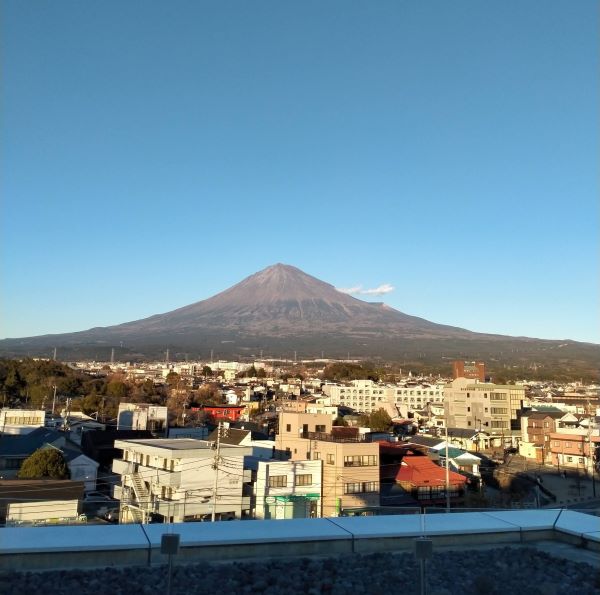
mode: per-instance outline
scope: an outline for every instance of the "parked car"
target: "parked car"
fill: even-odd
[[[113,498],[107,495],[97,491],[92,491],[85,494],[83,501],[86,502],[100,502],[113,501]]]

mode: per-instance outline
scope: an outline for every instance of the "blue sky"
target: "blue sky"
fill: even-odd
[[[4,0],[2,24],[2,292],[0,337],[12,337],[71,331],[133,320],[205,299],[276,261],[292,264],[338,287],[372,289],[386,284],[395,288],[381,296],[363,294],[356,297],[383,301],[407,313],[477,331],[600,342],[598,263],[598,4],[593,0],[413,1],[110,1],[97,2]]]

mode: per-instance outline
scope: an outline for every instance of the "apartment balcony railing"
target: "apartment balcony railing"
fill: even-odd
[[[366,440],[364,435],[349,436],[337,435],[321,432],[303,432],[301,435],[302,438],[312,440],[341,443],[365,443]]]

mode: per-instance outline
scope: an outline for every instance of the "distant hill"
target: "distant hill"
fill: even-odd
[[[82,332],[0,340],[0,354],[9,356],[49,354],[56,346],[61,358],[90,357],[107,360],[113,347],[119,357],[154,357],[170,349],[172,357],[185,353],[192,357],[208,357],[211,350],[219,357],[258,355],[262,351],[265,356],[290,357],[295,350],[298,357],[320,356],[322,352],[331,357],[373,358],[431,362],[462,358],[477,358],[509,364],[568,367],[576,366],[584,371],[595,370],[600,359],[600,346],[567,340],[556,341],[478,333],[408,315],[381,303],[368,303],[350,296],[292,266],[276,264],[248,277],[232,287],[212,297],[170,312],[115,326],[93,328]]]

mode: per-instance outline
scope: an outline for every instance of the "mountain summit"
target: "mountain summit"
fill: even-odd
[[[328,357],[380,357],[386,359],[417,359],[438,364],[444,359],[461,358],[479,358],[503,362],[516,361],[524,363],[551,361],[564,366],[569,362],[592,362],[600,359],[600,346],[569,341],[553,341],[477,333],[460,328],[435,323],[403,313],[381,303],[365,302],[337,290],[332,286],[290,265],[276,264],[254,274],[215,296],[166,313],[119,325],[72,333],[0,341],[0,354],[15,356],[47,354],[52,348],[59,348],[62,359],[82,357],[107,358],[113,348],[117,348],[120,359],[132,357],[155,357],[168,347],[175,358],[178,353],[203,358],[214,352],[218,357],[249,356],[263,354],[279,357],[294,351],[303,356],[314,356],[326,353]]]
[[[463,335],[469,331],[435,324],[422,319],[406,315],[382,304],[365,302],[338,291],[332,285],[313,277],[290,265],[276,264],[254,274],[228,289],[210,298],[165,314],[115,327],[127,332],[152,331],[174,331],[189,332],[193,329],[219,329],[236,330],[261,336],[269,335],[281,336],[287,334],[294,337],[301,333],[322,333],[326,331],[365,332],[382,332],[394,327],[408,334],[438,336],[442,333],[446,336]]]

